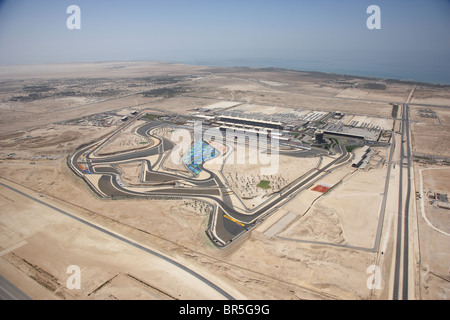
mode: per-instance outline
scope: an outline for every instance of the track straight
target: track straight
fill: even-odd
[[[409,272],[408,271],[409,261],[409,207],[411,192],[411,154],[410,131],[409,124],[410,126],[409,115],[409,105],[406,103],[405,108],[406,141],[406,145],[407,153],[406,151],[407,165],[407,181],[408,179],[407,187],[407,191],[405,204],[404,227],[405,227],[404,234],[404,246],[403,277],[403,299],[406,300],[408,299],[408,288]]]
[[[395,265],[393,293],[393,299],[397,300],[401,299],[408,300],[409,263],[409,207],[411,191],[411,158],[409,118],[409,104],[402,104],[402,110],[400,160],[399,198],[398,203],[398,211]],[[405,164],[407,171],[407,188],[405,198],[403,194],[403,171]]]
[[[404,104],[402,107],[401,131],[400,154],[400,160],[399,167],[400,171],[399,188],[398,210],[397,231],[396,253],[395,260],[394,285],[393,288],[393,299],[398,301],[399,295],[400,269],[401,259],[401,252],[402,236],[401,238],[402,230],[402,213],[403,191],[403,169],[404,149],[403,145],[404,137]]]

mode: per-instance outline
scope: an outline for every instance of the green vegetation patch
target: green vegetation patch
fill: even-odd
[[[264,189],[268,189],[272,188],[270,186],[270,181],[266,180],[261,180],[257,186],[258,187]]]
[[[366,83],[359,86],[364,89],[375,90],[386,90],[386,85],[383,83]]]
[[[334,138],[330,138],[330,140],[332,140],[335,144],[339,144],[339,143],[338,139]]]
[[[345,146],[345,147],[348,153],[349,152],[350,153],[351,152],[355,149],[359,147],[357,146]]]
[[[154,120],[161,116],[162,115],[152,114],[148,114],[141,117],[147,119],[151,120]]]
[[[41,93],[46,92],[52,91],[56,89],[56,88],[45,85],[34,85],[36,86],[30,85],[28,85],[23,87],[23,90],[27,92]]]
[[[399,105],[393,105],[392,112],[392,116],[393,118],[397,118],[398,113]]]
[[[143,97],[159,97],[170,98],[180,94],[186,93],[186,89],[183,87],[170,87],[168,88],[162,88],[150,90],[142,93]]]

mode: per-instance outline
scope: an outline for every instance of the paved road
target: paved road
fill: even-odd
[[[401,299],[408,300],[409,263],[409,213],[411,190],[411,144],[410,137],[409,104],[402,104],[402,126],[400,152],[400,173],[397,228],[396,241],[395,268],[394,273],[393,299],[397,300]],[[404,193],[403,186],[404,183],[403,170],[405,166],[407,170],[407,174],[406,178],[407,182],[406,196]]]
[[[411,195],[412,191],[411,180],[412,175],[411,172],[412,165],[411,160],[411,154],[410,127],[409,110],[409,106],[407,103],[405,107],[406,117],[406,142],[407,152],[406,156],[407,160],[407,191],[405,205],[405,215],[404,224],[405,228],[404,235],[404,246],[403,279],[403,299],[406,300],[408,299],[409,263],[409,214]]]
[[[0,274],[0,300],[31,300],[31,298],[18,288],[2,276]]]
[[[379,220],[374,247],[373,246],[373,251],[378,251],[380,243],[381,236],[385,214],[386,208],[387,199],[389,192],[390,179],[391,175],[392,161],[394,153],[396,147],[395,138],[395,133],[396,132],[392,131],[392,142],[390,148],[390,152],[388,161],[388,165],[385,182],[383,197],[379,216]]]

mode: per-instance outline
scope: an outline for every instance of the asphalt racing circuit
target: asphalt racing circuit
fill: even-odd
[[[165,124],[157,121],[148,121],[135,130],[135,134],[144,137],[151,137],[157,142],[148,147],[102,157],[96,155],[96,151],[112,141],[140,117],[138,115],[111,134],[101,140],[91,144],[83,146],[67,158],[68,165],[76,174],[85,180],[95,193],[102,198],[111,199],[131,199],[135,198],[146,199],[197,199],[208,203],[212,209],[206,233],[213,243],[218,247],[222,248],[239,239],[267,217],[293,198],[300,192],[313,186],[314,183],[333,171],[347,164],[353,156],[346,151],[345,145],[334,144],[331,151],[335,156],[332,161],[322,166],[322,160],[318,165],[257,207],[251,210],[245,210],[236,208],[230,199],[229,188],[219,175],[210,171],[199,164],[197,170],[203,171],[200,176],[193,173],[191,177],[177,172],[161,172],[159,164],[168,156],[175,145],[172,141],[152,133],[154,129]],[[140,161],[144,171],[142,184],[130,186],[122,181],[122,174],[116,165]],[[294,156],[305,156],[305,151],[298,151]],[[215,149],[215,153],[219,154],[221,150]],[[317,152],[316,156],[321,158],[321,153]],[[149,157],[154,160],[150,162]]]

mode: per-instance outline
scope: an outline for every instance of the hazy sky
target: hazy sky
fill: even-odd
[[[110,1],[88,0],[0,0],[0,64],[15,64],[92,61],[143,60],[155,60],[218,64],[237,64],[287,66],[298,64],[297,68],[328,68],[330,72],[366,69],[388,75],[393,64],[406,71],[418,64],[423,72],[450,74],[450,0],[298,0],[294,1],[252,0],[148,0]],[[369,30],[365,24],[370,14],[366,13],[367,7],[374,4],[381,8],[381,30]],[[74,4],[81,8],[81,30],[69,30],[65,24],[70,15],[66,13],[67,7]]]

